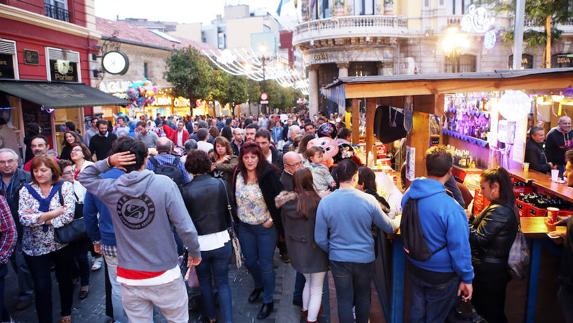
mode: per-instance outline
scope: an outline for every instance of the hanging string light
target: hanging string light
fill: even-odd
[[[229,74],[237,76],[245,76],[254,81],[275,80],[281,87],[291,87],[300,90],[304,95],[308,95],[310,91],[310,87],[307,78],[301,76],[299,72],[289,67],[287,63],[283,62],[277,57],[271,57],[259,56],[251,49],[236,49],[214,50],[203,50],[203,54],[218,68]]]

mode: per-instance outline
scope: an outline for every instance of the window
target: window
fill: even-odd
[[[45,10],[45,15],[55,19],[70,22],[70,15],[68,9],[68,5],[67,0],[44,0]]]
[[[446,57],[445,64],[445,73],[459,73],[476,72],[477,68],[476,61],[477,63],[477,59],[475,55],[460,55],[458,56]]]
[[[149,77],[148,63],[146,62],[144,62],[144,78],[148,79]]]
[[[430,5],[430,0],[424,0],[424,8],[429,9]],[[455,4],[455,0],[454,1],[454,6]]]
[[[375,1],[377,0],[354,0],[354,15],[374,15]]]

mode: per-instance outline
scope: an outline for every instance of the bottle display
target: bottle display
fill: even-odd
[[[474,96],[470,95],[455,94],[457,95],[450,95],[445,97],[445,107],[446,121],[445,128],[449,131],[457,133],[461,135],[485,141],[487,141],[487,137],[490,130],[490,114],[486,107],[487,102],[487,98],[477,95]]]

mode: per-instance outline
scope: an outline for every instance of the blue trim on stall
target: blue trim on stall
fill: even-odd
[[[404,291],[405,269],[405,255],[403,249],[403,243],[401,239],[394,239],[392,246],[392,290],[390,323],[402,323],[404,320]]]

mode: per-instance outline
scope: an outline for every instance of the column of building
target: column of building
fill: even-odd
[[[309,104],[309,113],[311,117],[318,114],[319,95],[318,72],[318,65],[311,65],[307,68],[309,68],[309,83],[310,87]]]

